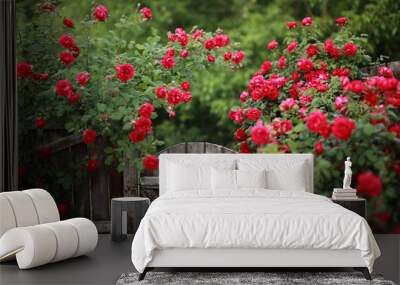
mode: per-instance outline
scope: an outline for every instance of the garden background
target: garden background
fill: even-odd
[[[125,15],[138,14],[141,7],[148,7],[152,9],[151,27],[148,22],[142,30],[115,28],[125,38],[131,38],[137,43],[144,42],[153,29],[157,30],[162,42],[167,43],[167,33],[181,27],[189,31],[195,26],[211,32],[221,28],[246,53],[240,69],[233,70],[222,65],[213,65],[204,70],[195,71],[190,79],[192,98],[190,103],[179,106],[175,117],[170,119],[167,112],[159,112],[153,123],[153,133],[158,141],[147,149],[154,154],[166,147],[182,142],[197,141],[207,141],[238,150],[238,145],[233,136],[237,127],[228,117],[229,110],[240,105],[239,96],[243,90],[247,89],[249,79],[268,56],[266,45],[272,39],[282,42],[288,29],[286,23],[293,20],[300,21],[305,17],[311,16],[315,25],[319,27],[323,36],[334,36],[339,30],[334,24],[337,17],[346,17],[350,19],[348,29],[356,35],[367,34],[366,48],[369,55],[375,60],[383,62],[392,62],[400,59],[400,4],[397,0],[369,1],[362,0],[348,1],[328,1],[320,0],[298,1],[290,0],[260,1],[235,0],[227,1],[196,0],[142,1],[105,0],[101,1],[38,1],[17,1],[17,45],[19,44],[18,62],[29,60],[31,54],[40,59],[34,64],[34,69],[48,72],[49,57],[54,56],[53,44],[58,44],[58,36],[67,31],[61,24],[55,24],[54,20],[40,23],[43,16],[37,12],[39,6],[46,2],[56,7],[56,11],[60,16],[73,19],[75,24],[73,35],[83,38],[101,38],[108,30],[109,26],[121,25],[120,19]],[[34,122],[37,116],[34,102],[27,100],[20,100],[19,116],[21,121],[20,138],[20,179],[22,187],[39,187],[48,188],[56,198],[60,208],[66,216],[73,216],[77,211],[68,201],[66,193],[76,179],[82,179],[91,174],[81,167],[76,167],[83,162],[74,160],[58,162],[57,167],[42,159],[31,159],[31,148],[44,141],[43,130],[35,131]],[[400,200],[398,172],[397,171],[383,187],[382,197],[370,199],[369,217],[375,231],[380,232],[400,232]],[[342,168],[338,167],[336,160],[344,161],[344,153],[337,153],[318,160],[317,188],[319,192],[328,195],[333,186],[340,186],[342,177]],[[105,5],[109,11],[107,25],[98,25],[94,28],[80,32],[80,21],[92,13],[92,8],[99,4]],[[38,87],[20,82],[18,87],[19,97],[35,96]],[[49,32],[28,33],[39,24],[44,25]],[[390,160],[399,160],[398,147],[391,150]],[[53,121],[49,119],[46,124],[52,126],[64,126],[65,121]],[[371,160],[364,165],[372,164],[381,153],[371,153]],[[356,164],[355,172],[366,170]],[[89,53],[96,55],[96,49],[94,45]],[[97,58],[96,64],[101,64],[101,59]],[[41,157],[49,155],[42,152]]]

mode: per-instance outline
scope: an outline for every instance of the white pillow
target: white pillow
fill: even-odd
[[[307,171],[309,171],[308,165],[305,160],[294,161],[290,161],[282,159],[276,158],[278,159],[256,159],[246,160],[242,159],[238,160],[238,170],[247,170],[258,171],[261,169],[266,169],[267,183],[267,188],[274,190],[301,191],[305,191],[309,186],[309,182],[307,178]]]
[[[267,171],[264,169],[259,171],[255,170],[236,170],[236,177],[237,185],[238,189],[243,188],[267,188]]]
[[[187,167],[187,166],[174,163],[169,163],[168,174],[169,172],[168,181],[168,186],[169,190],[174,191],[181,191],[197,189],[210,189],[211,187],[209,178],[211,169],[210,167],[205,167],[193,166]]]
[[[230,190],[228,191],[236,190],[237,186],[236,185],[236,170],[226,169],[220,169],[212,168],[211,171],[211,181],[212,187],[211,185],[212,190]]]

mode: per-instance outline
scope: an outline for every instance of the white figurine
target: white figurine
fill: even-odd
[[[343,189],[352,189],[351,187],[352,175],[352,171],[351,169],[352,163],[349,156],[347,159],[344,164],[345,164],[344,178],[343,181]]]

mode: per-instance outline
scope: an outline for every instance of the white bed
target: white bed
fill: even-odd
[[[347,267],[360,268],[368,279],[375,260],[381,254],[367,223],[362,217],[331,202],[328,198],[313,194],[313,156],[309,154],[282,154],[276,155],[256,154],[164,154],[160,156],[160,197],[153,202],[141,223],[132,243],[132,261],[137,270],[142,273],[141,279],[150,268],[159,267]],[[255,187],[262,176],[265,170],[266,187]],[[228,184],[231,172],[235,174],[235,185]],[[193,177],[190,171],[194,169],[199,169]]]

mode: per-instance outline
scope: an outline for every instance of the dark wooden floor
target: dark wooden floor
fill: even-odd
[[[110,235],[99,235],[99,241],[96,250],[87,256],[83,256],[68,260],[59,262],[28,270],[19,270],[16,262],[0,263],[0,285],[27,284],[31,285],[42,284],[115,284],[122,273],[135,271],[130,258],[132,236],[123,242],[117,243],[110,241]]]

